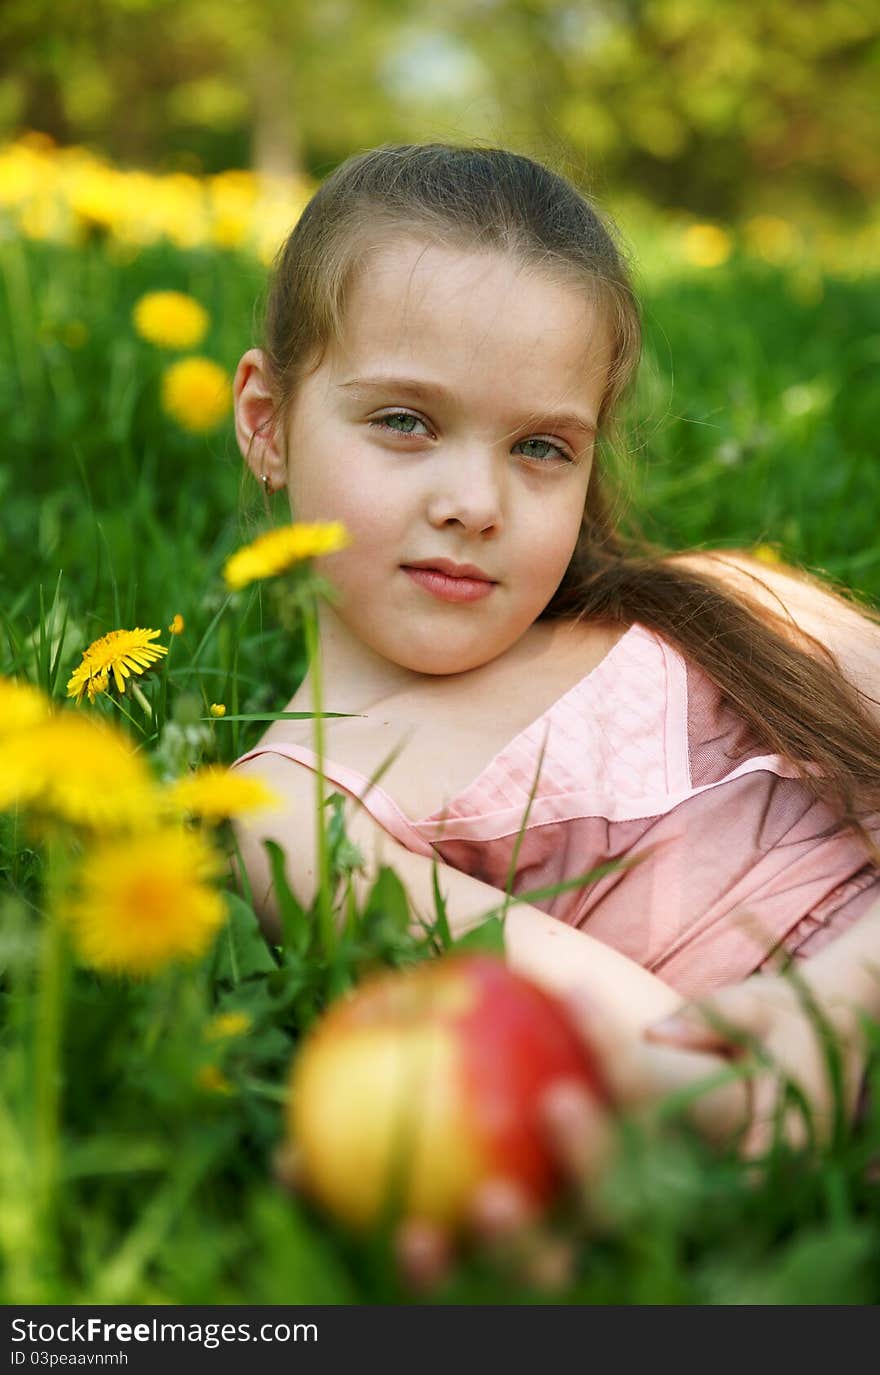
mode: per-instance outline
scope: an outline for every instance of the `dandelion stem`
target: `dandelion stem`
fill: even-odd
[[[143,1054],[148,1057],[152,1054],[159,1040],[160,1035],[165,1029],[171,1015],[175,1009],[181,986],[181,970],[172,968],[163,982],[164,986],[157,992],[152,1004],[151,1014],[143,1039]]]
[[[317,863],[318,881],[317,902],[318,926],[325,955],[329,957],[335,949],[335,937],[330,900],[330,891],[324,798],[324,731],[322,711],[322,685],[318,628],[317,598],[309,590],[303,598],[304,627],[311,678],[311,691],[314,726],[315,751],[318,765],[316,776],[316,803],[318,810],[317,839]]]
[[[64,885],[68,856],[62,840],[52,836],[47,842],[46,855],[45,907],[40,938],[39,975],[36,1003],[34,1070],[34,1153],[36,1206],[44,1252],[53,1270],[57,1243],[54,1213],[58,1178],[61,1081],[60,1055],[65,965],[64,934],[59,917],[58,900]]]
[[[152,720],[152,708],[138,684],[132,680],[130,684],[132,695],[141,707],[148,719]]]

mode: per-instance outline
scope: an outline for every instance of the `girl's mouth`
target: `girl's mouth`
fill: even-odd
[[[405,573],[424,590],[441,600],[452,602],[470,602],[483,599],[491,593],[496,583],[468,577],[452,577],[435,569],[417,568],[402,566]]]

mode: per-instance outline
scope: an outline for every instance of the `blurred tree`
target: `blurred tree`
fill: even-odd
[[[798,189],[854,207],[875,200],[880,189],[880,108],[876,95],[880,64],[880,9],[875,0],[569,0],[479,0],[457,5],[456,30],[487,66],[512,126],[540,138],[573,168],[600,166],[606,179],[636,186],[661,202],[685,205],[700,212],[731,214],[754,197],[756,183]]]
[[[880,192],[880,145],[876,91],[880,62],[880,9],[875,0],[483,0],[446,0],[440,11],[422,0],[160,0],[5,0],[0,10],[0,126],[41,128],[62,141],[89,140],[123,161],[187,165],[189,155],[210,169],[247,163],[269,171],[305,170],[321,176],[353,149],[385,141],[481,138],[547,156],[581,182],[591,173],[703,214],[730,215],[759,198],[808,195],[843,209],[861,208]]]
[[[0,117],[8,127],[42,129],[60,142],[89,141],[127,162],[187,161],[188,154],[211,169],[248,163],[266,172],[325,171],[357,144],[382,141],[395,113],[378,75],[409,13],[420,8],[420,0],[276,0],[77,0],[58,7],[47,0],[5,0],[0,10]]]

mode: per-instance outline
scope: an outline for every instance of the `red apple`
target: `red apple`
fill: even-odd
[[[512,1181],[531,1204],[546,1205],[561,1182],[540,1126],[538,1107],[542,1093],[557,1079],[576,1080],[604,1105],[610,1101],[597,1063],[560,1002],[490,955],[460,953],[370,978],[329,1010],[305,1040],[294,1063],[286,1116],[301,1187],[338,1219],[359,1230],[376,1224],[391,1197],[397,1199],[402,1215],[428,1219],[454,1229],[464,1224],[477,1187],[490,1178]]]

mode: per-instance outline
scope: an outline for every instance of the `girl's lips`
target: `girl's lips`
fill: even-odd
[[[453,577],[433,569],[413,568],[403,565],[403,571],[415,582],[432,595],[442,600],[452,602],[470,602],[482,599],[490,594],[496,584],[488,581],[466,577]]]

